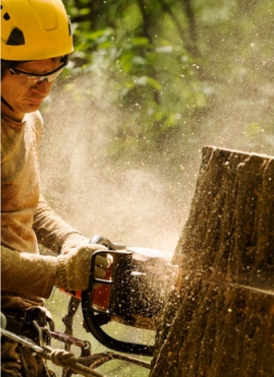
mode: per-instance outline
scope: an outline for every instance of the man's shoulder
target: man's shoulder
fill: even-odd
[[[25,115],[24,120],[30,127],[38,131],[42,131],[43,127],[43,119],[41,114],[40,111],[34,111],[36,112],[29,113]]]
[[[43,124],[43,119],[41,114],[39,110],[37,110],[37,111],[25,114],[24,121],[31,122],[37,122]]]

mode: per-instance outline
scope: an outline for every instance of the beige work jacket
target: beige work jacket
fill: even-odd
[[[40,191],[39,151],[43,125],[41,116],[39,112],[26,114],[22,122],[13,119],[13,113],[2,104],[1,121],[1,290],[1,301],[2,309],[17,309],[24,310],[37,305],[43,305],[43,298],[49,298],[56,278],[56,267],[55,258],[40,255],[38,245],[41,244],[58,255],[64,247],[75,247],[85,238],[76,230],[61,219],[50,207],[42,197]],[[23,252],[24,258],[19,256]]]

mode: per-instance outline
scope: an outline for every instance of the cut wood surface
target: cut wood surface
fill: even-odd
[[[274,157],[218,148],[208,146],[203,149],[201,165],[188,219],[184,227],[174,254],[174,260],[179,260],[180,268],[175,290],[170,294],[156,338],[156,350],[150,377],[199,377],[274,377]]]

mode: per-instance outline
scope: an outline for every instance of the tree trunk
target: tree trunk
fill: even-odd
[[[192,203],[189,216],[175,251],[175,256],[180,258],[180,269],[175,289],[170,296],[164,312],[162,323],[158,329],[156,339],[156,350],[150,377],[267,377],[274,377],[274,158],[266,155],[249,154],[241,152],[210,147],[205,147],[195,193]]]

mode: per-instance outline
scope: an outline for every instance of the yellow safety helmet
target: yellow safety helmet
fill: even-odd
[[[26,61],[39,60],[68,55],[73,51],[73,43],[70,22],[63,4],[61,0],[0,0],[1,16],[1,59],[9,61]]]

